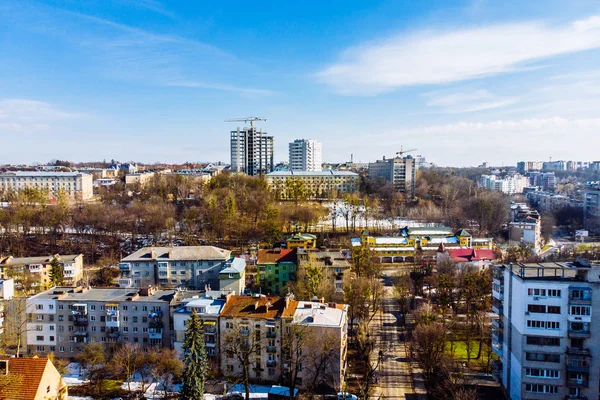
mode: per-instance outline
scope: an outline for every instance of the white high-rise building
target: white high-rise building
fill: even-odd
[[[312,139],[296,139],[295,141],[289,144],[289,167],[290,171],[322,171],[322,144],[316,140]]]

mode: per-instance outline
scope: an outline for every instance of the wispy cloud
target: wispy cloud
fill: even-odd
[[[438,108],[447,113],[464,113],[481,111],[504,107],[516,103],[516,98],[500,97],[495,95],[486,90],[472,90],[456,92],[440,91],[425,93],[424,95],[428,100],[427,105]]]
[[[127,4],[129,4],[135,7],[142,8],[149,10],[153,12],[167,16],[173,18],[175,14],[167,10],[163,4],[158,1],[152,0],[119,0]]]
[[[539,22],[528,22],[477,27],[444,32],[429,31],[398,35],[350,48],[343,52],[340,60],[316,74],[319,80],[329,85],[342,94],[371,95],[390,91],[404,86],[448,83],[473,79],[535,67],[532,63],[551,57],[600,47],[600,16],[593,16],[564,25],[553,26]]]
[[[24,132],[48,128],[51,123],[74,118],[82,114],[73,113],[64,111],[46,102],[24,99],[0,99],[0,133]]]
[[[277,94],[277,92],[270,90],[244,87],[222,84],[206,83],[190,81],[186,81],[184,82],[174,82],[168,84],[165,86],[194,88],[209,89],[213,90],[233,92],[246,95],[264,95],[262,96],[270,95],[268,96]]]

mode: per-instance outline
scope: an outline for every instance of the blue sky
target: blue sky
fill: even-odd
[[[228,131],[236,126],[223,120],[254,115],[269,118],[262,126],[276,137],[276,160],[287,160],[287,144],[295,138],[313,138],[323,142],[324,160],[335,162],[348,160],[352,152],[355,160],[364,162],[393,154],[403,145],[439,165],[513,164],[522,159],[540,160],[555,159],[600,160],[600,4],[596,1],[384,1],[225,2],[146,0],[66,0],[28,1],[0,0],[0,163],[44,162],[56,158],[76,161],[109,159],[171,162],[229,160]]]

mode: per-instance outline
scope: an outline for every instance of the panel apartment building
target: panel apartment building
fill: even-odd
[[[598,399],[600,376],[600,319],[592,318],[595,310],[600,309],[600,265],[592,265],[582,260],[572,263],[517,264],[497,266],[493,272],[492,309],[499,317],[492,322],[492,349],[501,358],[493,363],[495,374],[510,399]]]
[[[212,246],[177,246],[173,247],[145,247],[122,259],[119,265],[121,276],[118,283],[122,287],[146,287],[150,286],[173,287],[182,286],[203,289],[208,285],[215,289],[219,287],[219,272],[226,267],[231,258],[231,251]]]
[[[13,276],[18,287],[21,283],[21,275],[27,271],[35,276],[39,281],[32,286],[37,289],[47,289],[50,284],[50,275],[51,263],[54,258],[58,260],[63,272],[64,281],[63,286],[77,286],[83,279],[83,254],[71,255],[63,255],[57,254],[49,256],[15,258],[11,256],[0,257],[0,279],[12,278]]]
[[[30,189],[43,190],[47,192],[50,198],[56,198],[59,193],[65,193],[69,199],[76,201],[90,200],[93,196],[93,177],[89,174],[78,172],[53,172],[31,171],[9,171],[0,173],[0,193],[13,192],[18,192],[25,189]]]
[[[412,198],[415,194],[416,174],[417,169],[415,159],[410,156],[404,157],[396,157],[389,159],[384,158],[373,163],[369,163],[368,170],[368,176],[371,178],[384,178],[387,183],[391,183],[396,191],[405,194],[405,196]]]
[[[177,291],[167,290],[114,288],[106,289],[94,288],[90,289],[78,288],[56,287],[27,299],[27,316],[28,320],[26,336],[27,352],[31,354],[45,354],[52,352],[59,358],[74,358],[80,353],[86,343],[134,343],[143,346],[153,346],[170,347],[170,306],[177,301]]]
[[[272,171],[274,166],[274,137],[269,135],[253,126],[249,128],[238,129],[230,132],[231,168],[231,172],[242,172],[251,176],[264,175]]]
[[[584,194],[584,229],[585,229],[594,234],[600,234],[600,182],[588,182]]]
[[[314,139],[296,139],[295,141],[289,144],[289,171],[322,171],[322,144]]]

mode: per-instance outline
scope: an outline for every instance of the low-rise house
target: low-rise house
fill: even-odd
[[[5,257],[0,257],[0,279],[4,279],[13,277],[18,288],[20,287],[22,275],[27,271],[32,274],[37,278],[38,282],[33,285],[37,288],[46,289],[51,285],[50,278],[51,263],[53,259],[57,259],[63,271],[64,286],[76,286],[83,280],[83,254],[69,255],[64,255],[56,254],[49,256],[15,258],[11,256]]]
[[[311,248],[315,248],[317,243],[317,237],[314,235],[306,233],[299,233],[290,237],[286,242],[288,249],[297,248],[301,248],[306,249]]]
[[[489,267],[497,258],[495,253],[491,250],[484,249],[480,250],[477,250],[473,248],[446,248],[442,244],[438,250],[437,261],[438,264],[446,260],[453,260],[460,269],[466,266],[474,266],[480,270]]]
[[[0,374],[4,375],[4,380],[5,384],[0,385],[0,399],[7,400],[68,400],[68,387],[58,371],[51,361],[47,358],[42,358],[34,357],[32,358],[9,358],[0,360]]]
[[[262,249],[258,251],[257,263],[258,271],[257,275],[259,284],[271,293],[278,293],[287,286],[288,281],[296,281],[297,263],[297,249],[287,249],[275,248],[273,249]]]
[[[219,272],[224,268],[226,263],[231,257],[231,251],[212,246],[176,246],[174,247],[145,247],[122,259],[119,265],[121,276],[118,283],[122,287],[147,287],[153,285],[164,287],[182,287],[204,289],[207,285],[215,288],[219,288]]]

